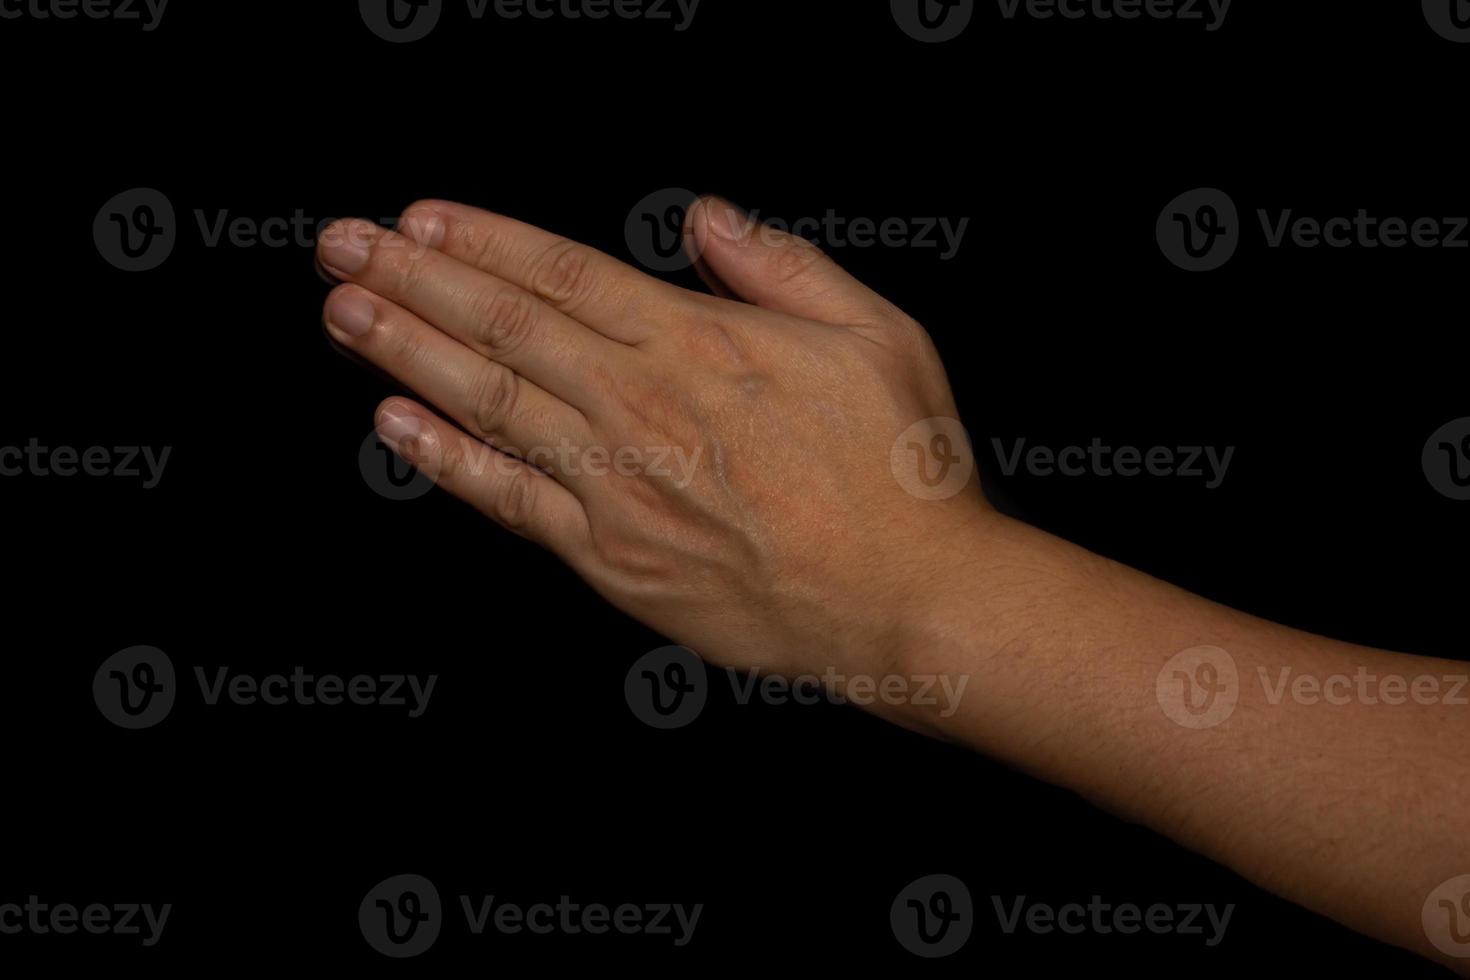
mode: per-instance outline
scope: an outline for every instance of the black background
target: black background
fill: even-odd
[[[1244,968],[1436,976],[1436,970],[1265,894],[1218,867],[988,761],[837,707],[736,705],[719,673],[700,720],[671,734],[642,726],[623,702],[624,673],[662,639],[607,607],[553,560],[442,495],[392,504],[364,484],[356,454],[388,385],[334,353],[319,327],[324,293],[308,247],[205,247],[193,216],[390,218],[419,197],[452,198],[517,216],[629,259],[623,221],[640,197],[666,186],[717,192],[770,217],[971,218],[954,261],[930,249],[834,248],[838,260],[925,323],[944,355],[992,500],[1037,526],[1233,606],[1331,636],[1437,656],[1462,657],[1467,509],[1430,488],[1419,463],[1426,437],[1465,408],[1464,250],[1267,249],[1257,227],[1222,271],[1191,276],[1165,262],[1154,239],[1154,218],[1175,194],[1202,185],[1226,189],[1250,222],[1256,208],[1412,217],[1465,215],[1462,90],[1469,51],[1430,32],[1417,4],[1236,3],[1220,32],[1175,22],[1004,21],[987,2],[958,41],[922,46],[897,29],[886,4],[705,0],[689,32],[650,22],[471,22],[455,2],[433,37],[395,47],[367,32],[353,3],[235,4],[174,1],[156,32],[116,22],[0,20],[12,219],[3,246],[8,297],[0,444],[173,446],[163,483],[25,477],[0,479],[9,561],[2,901],[174,903],[162,943],[150,950],[122,937],[0,937],[0,965],[39,957],[227,973],[290,965],[401,972],[576,967],[919,970],[969,975],[1124,966],[1142,976],[1238,976]],[[366,708],[207,708],[188,696],[158,728],[128,733],[102,719],[88,691],[103,658],[131,644],[156,644],[181,668],[441,675],[424,717]],[[445,896],[493,894],[507,901],[704,902],[704,917],[687,949],[657,937],[467,936],[460,922],[419,960],[383,960],[357,932],[357,902],[386,875],[425,874]],[[1226,941],[1212,949],[1196,936],[1003,935],[990,911],[990,894],[1050,901],[1235,903]],[[1005,477],[988,448],[991,438],[1064,446],[1097,436],[1113,444],[1237,446],[1227,480]],[[888,903],[911,879],[943,871],[965,879],[980,909],[976,934],[957,956],[931,963],[906,954],[888,930]],[[160,270],[128,275],[102,260],[90,229],[103,202],[133,186],[161,189],[179,212],[179,245]]]

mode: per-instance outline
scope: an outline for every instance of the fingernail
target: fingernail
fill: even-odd
[[[380,416],[377,429],[380,438],[400,455],[411,461],[419,453],[419,443],[424,431],[423,423],[415,416],[407,413],[399,414],[390,409],[385,409]]]
[[[365,230],[355,225],[342,224],[335,227],[323,236],[320,252],[321,262],[330,270],[352,275],[367,266],[370,258]]]
[[[744,238],[748,224],[748,219],[744,212],[735,205],[721,198],[712,198],[707,203],[709,227],[719,237],[728,241],[738,241]]]
[[[330,297],[327,308],[326,319],[330,324],[349,336],[356,338],[364,335],[370,331],[375,321],[376,309],[373,303],[358,290],[343,290],[335,293]]]
[[[424,210],[405,215],[400,230],[404,235],[429,248],[438,248],[444,240],[446,228],[443,218],[435,212]]]

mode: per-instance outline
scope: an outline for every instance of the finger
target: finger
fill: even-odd
[[[556,309],[609,338],[625,344],[638,345],[653,336],[672,314],[688,303],[684,291],[645,274],[601,252],[527,224],[483,210],[443,201],[421,201],[407,208],[399,225],[405,234],[460,261],[521,286]]]
[[[691,209],[687,218],[692,249],[720,282],[749,303],[782,313],[835,324],[868,326],[888,321],[898,314],[894,306],[851,276],[813,244],[801,238],[754,221],[735,205],[716,197],[703,198]]]
[[[432,402],[472,435],[495,448],[526,459],[536,450],[564,445],[589,446],[592,430],[584,416],[577,410],[499,363],[486,359],[403,308],[356,285],[342,285],[329,295],[324,312],[325,325],[334,340],[380,367],[404,385]]]
[[[491,449],[414,402],[394,398],[380,404],[376,417],[377,434],[396,454],[447,490],[511,531],[549,548],[574,566],[589,547],[590,531],[585,511],[569,490],[536,468]]]
[[[737,296],[713,271],[701,256],[694,260],[694,268],[697,275],[714,296],[727,300],[738,301],[742,298]]]
[[[471,349],[502,364],[584,412],[600,404],[610,372],[615,373],[634,352],[582,326],[511,283],[365,221],[335,223],[321,236],[320,257],[329,272],[402,306]]]

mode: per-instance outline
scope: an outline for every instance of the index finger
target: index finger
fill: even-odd
[[[399,232],[428,247],[523,288],[566,315],[612,339],[631,345],[641,344],[690,305],[687,292],[644,273],[600,251],[514,219],[453,202],[428,200],[410,205],[399,222]]]

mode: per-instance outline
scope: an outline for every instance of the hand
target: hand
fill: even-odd
[[[929,619],[924,612],[994,518],[979,492],[942,364],[923,329],[804,240],[753,223],[729,203],[707,198],[690,209],[685,238],[703,276],[727,299],[676,288],[586,247],[501,216],[445,202],[423,202],[405,211],[399,235],[361,221],[337,224],[324,234],[318,257],[344,283],[327,300],[325,320],[331,339],[380,366],[443,413],[397,397],[378,407],[378,433],[403,458],[506,527],[548,547],[621,609],[720,665],[785,672],[883,671],[915,644]],[[927,483],[902,477],[908,467],[928,467],[930,448],[941,454]],[[925,488],[940,476],[948,481],[936,495]]]

